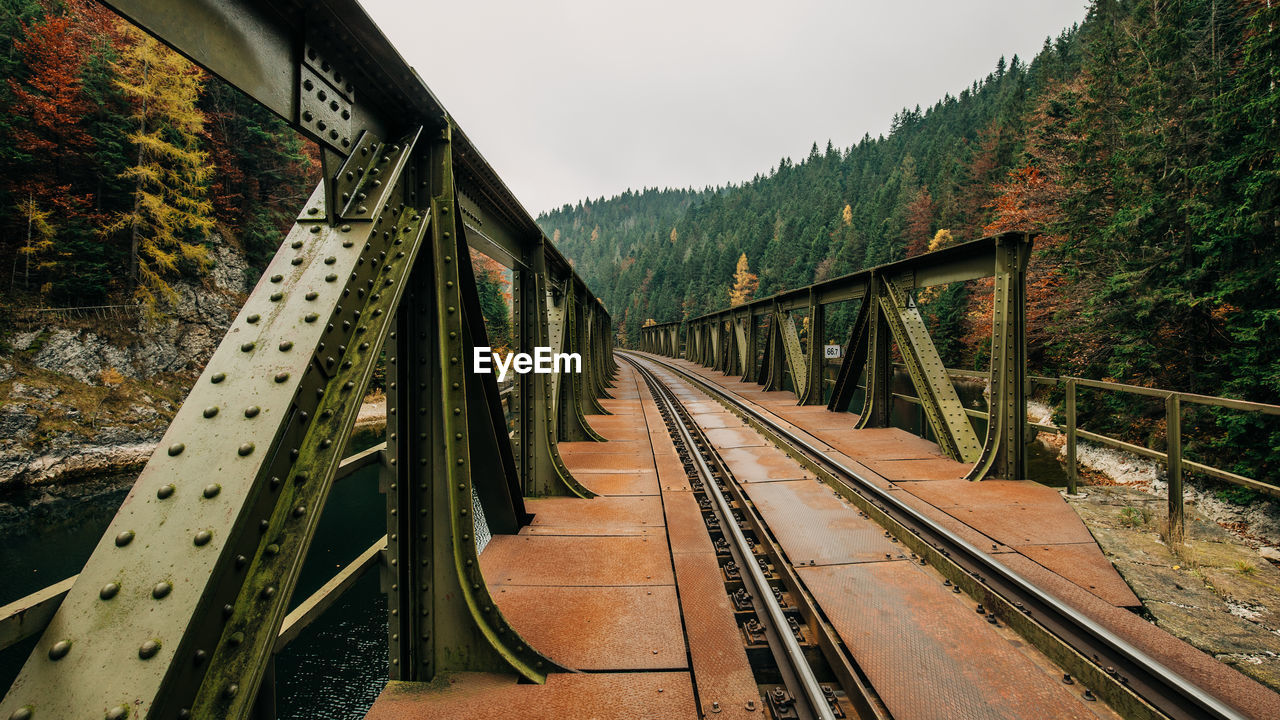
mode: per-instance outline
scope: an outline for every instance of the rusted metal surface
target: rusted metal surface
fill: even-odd
[[[655,464],[658,472],[659,484],[663,493],[674,492],[686,492],[691,490],[683,463],[675,453],[674,449],[669,448],[664,452],[655,449]]]
[[[739,428],[744,427],[744,423],[731,413],[727,411],[722,412],[704,413],[700,413],[692,416],[693,420],[704,430],[718,428]]]
[[[580,718],[630,720],[666,720],[697,717],[692,688],[688,672],[650,672],[646,673],[588,674],[552,674],[545,685],[518,684],[513,676],[475,673],[462,673],[440,678],[432,683],[390,682],[367,715],[367,720],[421,720],[425,718],[447,718],[451,720],[562,720]]]
[[[780,450],[770,445],[765,446],[733,448],[720,450],[720,456],[738,481],[746,483],[801,479],[815,480],[815,475],[804,468]]]
[[[830,431],[821,433],[824,440],[836,449],[856,459],[893,460],[916,459],[930,459],[943,457],[937,445],[905,431],[895,428],[869,428],[860,430]]]
[[[1125,640],[1185,677],[1192,677],[1200,687],[1220,698],[1245,715],[1256,720],[1269,720],[1280,717],[1280,695],[1205,653],[1178,639],[1129,610],[1115,606],[1020,554],[1012,554],[999,559],[1009,567],[1037,585],[1054,594]]]
[[[905,561],[797,568],[799,573],[895,718],[945,718],[952,720],[975,718],[1093,718],[1111,715],[1098,703],[1087,704],[1073,694],[1072,689],[1048,674],[1023,654],[1020,643],[996,631],[969,605],[969,601],[948,591],[934,576]]]
[[[533,521],[522,532],[561,534],[634,535],[656,530],[660,532],[663,524],[661,501],[659,497],[599,497],[589,500],[574,498],[548,498],[530,499],[526,501],[526,509],[535,515]]]
[[[705,430],[705,437],[719,449],[725,449],[756,446],[762,446],[767,443],[760,435],[750,428],[722,428]]]
[[[705,717],[757,719],[762,718],[760,694],[751,671],[730,600],[719,577],[719,565],[708,543],[709,552],[675,553],[674,559],[681,606],[700,706]]]
[[[601,496],[655,496],[659,494],[657,473],[653,470],[634,471],[628,472],[591,470],[583,471],[571,468],[575,478],[591,491]]]
[[[653,469],[650,443],[646,442],[636,450],[630,453],[590,452],[579,452],[570,457],[564,457],[566,465],[576,476],[578,472],[615,473],[630,473]]]
[[[1122,607],[1137,608],[1142,604],[1128,585],[1116,572],[1112,564],[1093,540],[1088,542],[1047,545],[1023,545],[1017,547],[1017,551],[1051,571],[1069,580],[1111,604]]]
[[[942,480],[960,480],[964,478],[969,469],[968,465],[953,460],[941,458],[919,459],[880,460],[864,457],[862,461],[871,470],[894,482],[904,482]]]
[[[680,610],[674,585],[632,587],[499,586],[494,588],[495,601],[511,624],[528,642],[565,667],[579,670],[610,671],[678,669],[687,668],[687,656],[680,620]]]
[[[834,495],[826,485],[815,480],[791,481],[747,484],[744,489],[794,565],[873,562],[886,560],[886,555],[896,558],[904,548],[886,537],[884,530],[868,519],[860,517],[857,510]]]
[[[497,535],[492,538],[480,557],[481,570],[490,585],[609,586],[671,585],[673,578],[666,543],[659,537],[627,536],[563,536]]]
[[[602,454],[630,454],[643,453],[649,451],[649,444],[646,438],[639,438],[632,440],[611,440],[607,442],[571,442],[559,443],[558,447],[562,458],[571,469],[578,467],[571,461],[583,456],[590,456]],[[636,412],[621,416],[630,418],[634,421],[640,413]]]
[[[693,552],[704,553],[714,551],[700,508],[692,493],[686,492],[670,492],[663,495],[667,521],[667,531],[672,553],[677,554]],[[713,569],[713,575],[719,578],[719,569]]]
[[[924,500],[999,541],[1015,547],[1026,544],[1051,544],[1093,542],[1092,536],[1074,511],[1054,489],[1029,481],[1010,481],[990,480],[976,483],[963,480],[904,483],[902,489]]]

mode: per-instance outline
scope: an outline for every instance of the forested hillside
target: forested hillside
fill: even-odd
[[[250,268],[260,267],[272,253],[313,184],[317,164],[298,135],[275,117],[90,0],[3,0],[0,4],[0,266],[5,272],[0,287],[0,304],[12,306],[49,305],[57,306],[140,302],[161,311],[174,279],[198,277],[209,268],[211,243],[227,243],[247,256]]]
[[[1280,5],[1265,0],[1156,2],[1149,0],[1097,0],[1081,25],[1047,41],[1034,59],[1001,58],[989,75],[926,108],[903,109],[886,137],[865,137],[852,148],[814,145],[807,158],[787,160],[748,182],[700,192],[653,190],[567,205],[539,220],[602,298],[631,343],[645,319],[674,320],[727,306],[737,262],[743,253],[761,281],[755,297],[1011,228],[1040,233],[1030,286],[1033,369],[1280,402],[1280,214],[1280,87]],[[926,300],[948,363],[980,363],[989,314],[982,284],[951,287]]]

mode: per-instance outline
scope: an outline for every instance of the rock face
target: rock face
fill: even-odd
[[[203,281],[173,283],[176,295],[163,310],[163,317],[152,318],[141,312],[112,322],[46,327],[13,334],[0,359],[0,493],[15,486],[48,483],[91,474],[124,472],[139,467],[149,456],[181,399],[220,341],[246,294],[248,269],[241,254],[224,243],[213,244],[214,264]]]

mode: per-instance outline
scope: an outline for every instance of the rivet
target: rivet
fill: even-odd
[[[309,313],[304,317],[304,321],[308,323],[314,323],[318,318],[318,314],[314,313]]]
[[[313,291],[309,292],[304,296],[307,301],[314,301],[318,297],[318,293]]]
[[[209,543],[212,538],[212,533],[207,530],[201,530],[195,534],[193,541],[196,546],[203,546]]]
[[[120,584],[115,582],[110,582],[102,587],[100,590],[99,595],[102,600],[109,600],[115,597],[118,593],[120,589]]]
[[[277,292],[271,295],[269,299],[274,302],[277,302],[283,298],[283,293]]]
[[[157,493],[157,498],[162,499],[166,499],[171,496],[172,496],[176,488],[171,483],[158,488]]]
[[[281,342],[278,347],[280,351],[288,351],[293,347],[293,343],[287,340]]]
[[[293,509],[293,515],[296,517],[303,517],[306,513],[306,508],[303,504],[298,506]]]
[[[162,581],[155,585],[152,592],[153,598],[157,599],[161,599],[169,595],[172,589],[171,583],[167,581]]]
[[[314,207],[312,207],[307,209],[307,214],[314,215],[318,213],[318,208]],[[308,89],[310,89],[309,86]]]
[[[276,383],[282,383],[288,380],[289,376],[289,373],[282,371],[275,375],[274,379]],[[240,454],[248,454],[243,452]]]
[[[212,418],[217,415],[219,411],[218,407],[214,406],[206,407],[202,414],[206,418]]]
[[[330,256],[325,258],[324,263],[328,265],[333,265],[336,261],[336,257]]]
[[[228,619],[232,617],[234,610],[233,606],[229,604],[225,604],[222,608],[222,614],[224,619]]]
[[[227,698],[233,698],[237,694],[239,690],[239,686],[235,683],[231,683],[225,687],[223,691],[223,695]]]
[[[219,372],[210,377],[213,384],[217,384],[223,382],[225,379],[225,373]]]
[[[255,313],[250,315],[246,318],[247,322],[251,324],[259,322],[260,316]]]
[[[261,595],[264,599],[268,599],[274,596],[276,589],[274,586],[267,586],[261,591]]]
[[[181,454],[185,449],[185,445],[182,443],[175,443],[169,447],[168,452],[169,456],[176,456]]]
[[[9,720],[31,720],[33,717],[33,711],[32,707],[28,705],[17,709],[10,715]]]
[[[268,545],[265,549],[265,553],[270,556],[274,556],[279,554],[280,548],[278,544],[273,543]]]
[[[327,282],[332,282],[336,281],[337,277],[336,274],[330,274],[325,277]]]
[[[220,493],[221,487],[220,485],[215,483],[206,486],[203,491],[203,496],[208,499],[210,499],[216,496]]]
[[[306,482],[309,478],[308,472],[300,472],[296,474],[294,479],[296,484],[302,484]]]
[[[348,232],[351,230],[351,226],[349,224],[345,224],[339,229],[343,232]]]
[[[246,418],[251,418],[256,417],[259,413],[261,409],[257,406],[251,406],[245,409],[244,414]]]
[[[126,530],[118,534],[115,539],[115,544],[119,547],[127,546],[135,537],[134,531],[130,530]]]
[[[159,642],[155,640],[147,640],[138,648],[138,654],[140,659],[149,659],[155,656],[159,651],[161,646]],[[125,713],[115,716],[121,718],[127,717],[127,709],[121,707],[116,710],[123,710]],[[111,714],[107,714],[109,719],[113,717]]]
[[[310,232],[314,234],[318,234],[321,230],[320,226],[316,225],[314,225],[310,228]]]

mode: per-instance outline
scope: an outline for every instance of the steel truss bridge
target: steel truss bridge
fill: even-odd
[[[1020,233],[982,239],[691,319],[644,327],[642,349],[614,358],[611,317],[418,76],[353,0],[110,0],[111,8],[268,108],[321,147],[324,175],[81,572],[0,610],[0,649],[38,635],[38,644],[0,705],[7,720],[276,717],[274,657],[371,568],[379,568],[387,598],[388,686],[368,717],[645,717],[900,718],[937,716],[1200,718],[1266,717],[1280,697],[1147,625],[1127,623],[1135,599],[1057,493],[1027,481],[1026,443],[1034,429],[1064,432],[1073,461],[1077,437],[1143,452],[1169,465],[1171,526],[1181,532],[1183,467],[1274,494],[1272,485],[1183,459],[1176,431],[1162,454],[1075,427],[1076,387],[1165,397],[1174,429],[1184,401],[1280,415],[1280,407],[1082,380],[1040,378],[1026,374],[1025,279],[1032,240]],[[993,324],[988,411],[964,407],[914,302],[917,288],[993,277]],[[386,500],[386,534],[291,611],[295,585],[333,483],[374,465]],[[512,271],[515,350],[580,353],[582,373],[518,375],[510,391],[469,370],[473,349],[487,342],[469,250],[493,257]],[[909,497],[928,482],[955,494],[993,491],[1074,538],[1072,564],[1026,564],[1037,542],[1015,540],[999,516],[965,522]],[[342,457],[379,356],[387,362],[386,444]],[[1034,382],[1066,383],[1069,419],[1063,428],[1027,423],[1027,387]],[[824,377],[825,309],[843,301],[860,307],[835,378]],[[933,443],[890,427],[892,403],[905,399],[919,405]],[[916,395],[894,392],[895,345]]]

